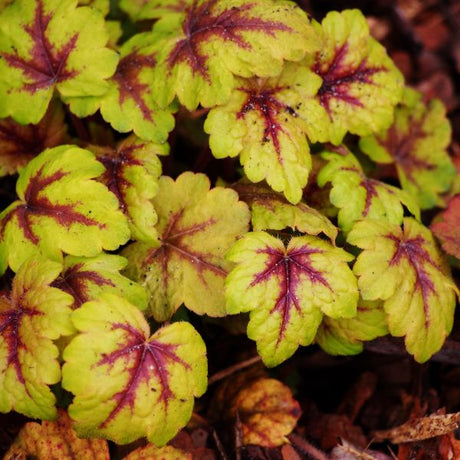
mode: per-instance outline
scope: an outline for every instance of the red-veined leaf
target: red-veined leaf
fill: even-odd
[[[300,60],[307,53],[317,49],[318,41],[306,14],[293,3],[286,1],[281,4],[271,0],[261,0],[254,2],[243,0],[190,0],[182,13],[167,15],[158,21],[153,28],[154,39],[157,49],[157,64],[153,86],[156,97],[161,106],[167,107],[176,96],[187,109],[193,110],[200,104],[207,108],[227,101],[233,88],[233,74],[246,77],[255,75],[263,77],[274,76],[281,72],[284,60]]]
[[[256,341],[258,351],[267,366],[275,366],[290,357],[300,345],[308,345],[313,341],[324,314],[335,318],[355,316],[358,297],[357,281],[347,263],[352,260],[353,256],[323,240],[313,236],[293,237],[286,248],[280,239],[263,232],[253,232],[247,234],[237,241],[227,255],[229,260],[238,264],[229,274],[226,281],[227,312],[231,314],[250,311],[250,319],[247,331],[248,337]]]
[[[183,302],[187,308],[199,314],[207,314],[211,316],[225,316],[224,280],[231,265],[223,256],[239,235],[247,231],[250,215],[247,205],[238,200],[238,195],[234,190],[217,187],[210,190],[210,184],[206,175],[187,172],[178,177],[176,181],[164,176],[160,178],[159,191],[153,201],[158,217],[157,231],[159,236],[160,247],[137,242],[128,246],[122,253],[130,261],[126,271],[129,277],[145,286],[152,295],[149,307],[154,318],[158,321],[164,321],[170,318]]]
[[[109,292],[123,297],[131,303],[143,310],[147,307],[147,294],[144,288],[123,276],[118,272],[126,267],[127,260],[120,256],[107,254],[101,254],[93,258],[88,258],[69,256],[64,257],[64,267],[61,274],[51,285],[71,294],[74,300],[72,309],[78,308],[84,303],[91,300],[96,300],[99,295],[103,292]]]
[[[76,459],[87,460],[110,460],[108,444],[106,440],[98,439],[82,439],[78,437],[75,431],[72,427],[72,422],[67,414],[64,410],[60,409],[58,421],[53,422],[43,421],[41,424],[33,422],[26,423],[21,429],[17,437],[4,458],[6,460],[33,458],[51,460],[72,460]]]
[[[72,299],[70,295],[50,286],[62,270],[59,263],[37,259],[30,259],[21,266],[13,280],[11,292],[0,292],[0,412],[7,412],[13,410],[34,418],[51,419],[57,416],[55,405],[56,399],[49,386],[60,381],[61,373],[58,358],[59,351],[52,341],[63,335],[73,334],[74,330],[70,319]]]
[[[382,299],[390,333],[394,336],[405,336],[406,347],[418,362],[425,362],[441,348],[447,335],[451,331],[456,300],[456,287],[450,275],[445,261],[435,242],[430,230],[411,218],[404,218],[404,227],[380,221],[367,220],[357,223],[348,235],[348,242],[361,248],[363,252],[358,256],[353,269],[357,276],[361,295],[366,300]]]
[[[148,324],[140,311],[124,299],[104,292],[97,301],[87,302],[72,313],[72,320],[79,333],[64,350],[63,387],[76,396],[68,409],[78,435],[85,437],[103,437],[121,444],[129,443],[144,436],[159,447],[167,443],[188,421],[191,416],[194,402],[194,396],[201,396],[207,388],[207,371],[206,350],[203,340],[189,323],[177,322],[159,329],[151,338]]]
[[[95,9],[77,6],[77,0],[16,0],[0,14],[0,97],[2,101],[0,113],[2,117],[10,115],[20,123],[38,123],[45,113],[54,91],[57,90],[62,97],[71,99],[71,108],[79,117],[90,114],[85,109],[85,97],[102,95],[108,88],[105,80],[113,74],[118,60],[118,54],[105,47],[108,37],[102,14]]]
[[[416,198],[422,209],[432,208],[437,205],[443,205],[443,201],[440,195],[449,189],[456,175],[456,169],[446,150],[450,142],[451,128],[442,102],[436,99],[431,100],[427,105],[423,103],[420,93],[406,87],[402,103],[395,109],[395,119],[393,125],[387,130],[372,136],[361,139],[360,146],[362,150],[378,163],[395,163],[401,186]]]
[[[378,180],[366,177],[357,159],[349,152],[345,155],[325,151],[321,156],[329,162],[319,172],[317,180],[319,186],[323,186],[328,182],[332,182],[332,188],[330,192],[330,202],[339,208],[338,219],[338,224],[343,231],[348,232],[356,221],[364,219],[374,219],[387,221],[394,224],[401,224],[404,216],[404,210],[403,205],[414,215],[419,219],[420,213],[416,199],[407,192]]]
[[[46,150],[32,160],[28,164],[20,173],[16,188],[19,199],[13,203],[0,214],[0,232],[3,238],[0,242],[0,267],[4,271],[7,264],[15,271],[30,256],[39,252],[52,259],[58,260],[62,259],[62,251],[72,255],[91,257],[100,253],[103,249],[114,250],[127,241],[130,235],[127,220],[119,208],[117,198],[102,184],[92,180],[104,171],[103,165],[95,159],[91,152],[74,146],[66,145]]]
[[[449,201],[447,209],[441,213],[440,220],[435,222],[431,225],[431,229],[436,236],[441,241],[442,247],[446,253],[454,256],[458,259],[460,259],[460,195],[456,195]]]
[[[316,105],[310,104],[303,109],[307,111],[304,116],[308,121],[308,111],[312,111],[320,122],[309,124],[308,135],[313,142],[329,142],[339,145],[347,131],[362,136],[387,128],[392,123],[394,107],[400,100],[404,82],[402,75],[388,56],[383,46],[371,37],[365,17],[359,10],[345,10],[341,12],[329,12],[320,25],[315,23],[316,29],[322,40],[322,45],[315,55],[307,55],[306,62],[314,72],[322,78],[322,84],[316,97],[317,101]]]
[[[100,181],[104,183],[118,198],[120,207],[127,217],[133,239],[148,242],[157,242],[158,236],[155,227],[157,216],[151,200],[156,194],[158,190],[158,179],[161,173],[161,164],[157,156],[168,154],[169,144],[156,144],[140,140],[133,135],[118,144],[116,148],[108,147],[90,146],[86,147],[97,155],[97,159],[106,167],[105,173],[100,177]]]
[[[150,33],[135,35],[120,47],[120,60],[115,73],[109,81],[109,89],[100,99],[99,103],[101,113],[104,119],[111,124],[113,128],[120,132],[133,132],[142,139],[158,142],[165,142],[169,132],[174,128],[174,118],[170,109],[161,109],[154,101],[150,83],[153,77],[154,68],[156,63],[155,52],[151,45]]]
[[[312,161],[306,136],[307,126],[304,119],[299,116],[298,109],[316,94],[321,84],[321,79],[307,68],[294,63],[286,63],[280,76],[267,79],[256,78],[248,79],[236,79],[234,89],[227,104],[211,109],[208,115],[204,127],[205,131],[210,134],[209,142],[213,155],[218,158],[239,156],[247,176],[253,183],[265,179],[274,190],[284,193],[287,199],[295,204],[300,201],[303,189],[307,183]]]

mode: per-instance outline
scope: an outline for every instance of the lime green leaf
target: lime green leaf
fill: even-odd
[[[248,79],[236,79],[234,89],[227,104],[212,109],[209,113],[204,126],[205,131],[210,134],[209,143],[214,156],[220,158],[228,156],[233,157],[239,155],[247,177],[254,183],[265,179],[274,190],[284,193],[288,200],[295,204],[299,202],[311,168],[311,160],[306,134],[306,125],[295,109],[314,96],[321,84],[321,79],[311,71],[294,63],[287,63],[281,75],[267,79],[256,78]]]
[[[452,327],[455,304],[455,286],[442,255],[436,245],[430,230],[411,218],[404,218],[404,229],[396,225],[379,221],[368,220],[357,223],[348,235],[348,242],[364,250],[358,257],[354,266],[354,271],[357,276],[361,295],[366,300],[383,300],[390,333],[394,336],[405,336],[406,348],[418,362],[425,362],[441,348]]]
[[[68,335],[75,332],[70,319],[72,299],[70,295],[50,286],[59,274],[62,267],[59,263],[37,259],[30,259],[21,266],[13,280],[11,293],[1,292],[0,297],[0,412],[7,412],[13,410],[33,418],[51,419],[57,416],[55,405],[56,399],[48,386],[60,382],[61,374],[58,358],[58,348],[51,342],[63,335]]]
[[[159,329],[150,337],[149,326],[142,314],[138,309],[122,298],[104,292],[97,301],[89,301],[73,312],[72,319],[79,333],[64,350],[63,387],[75,395],[74,401],[69,408],[69,414],[75,422],[74,426],[80,437],[100,437],[112,440],[119,444],[125,444],[145,436],[158,447],[167,443],[188,421],[192,413],[194,396],[200,396],[205,392],[207,384],[207,371],[206,350],[203,340],[189,323],[177,322]]]
[[[110,460],[110,456],[108,444],[106,440],[98,439],[82,439],[78,438],[72,426],[72,421],[64,410],[60,408],[58,420],[52,422],[44,421],[40,424],[35,422],[28,422],[21,429],[17,437],[4,458],[12,460],[14,459],[18,460],[30,458],[38,459],[59,460],[73,460],[77,459],[88,460]]]
[[[406,87],[403,101],[397,108],[395,112],[395,120],[392,126],[386,131],[361,139],[360,148],[378,163],[395,163],[401,186],[416,198],[421,208],[426,209],[443,204],[440,194],[449,189],[456,175],[456,169],[446,150],[451,138],[451,127],[446,115],[445,108],[441,101],[433,99],[426,106],[421,99],[421,94]]]
[[[132,21],[142,21],[142,20],[159,18],[167,14],[184,12],[187,6],[190,2],[187,0],[120,0],[119,6],[124,12],[128,14]]]
[[[157,144],[141,140],[134,136],[130,136],[118,144],[116,148],[108,147],[90,146],[86,147],[95,153],[99,161],[105,166],[106,172],[99,178],[119,200],[119,205],[127,217],[133,239],[148,242],[158,242],[158,236],[155,227],[157,216],[151,200],[156,194],[158,190],[158,180],[161,173],[161,164],[157,156],[167,154],[169,150],[168,144]]]
[[[235,241],[237,237],[248,230],[250,215],[247,205],[238,200],[237,193],[233,190],[216,187],[211,190],[209,180],[205,175],[186,172],[174,180],[165,176],[160,178],[159,191],[153,201],[159,218],[157,228],[160,241],[159,247],[141,243],[132,243],[121,253],[130,260],[126,272],[129,277],[145,286],[152,295],[149,307],[154,318],[158,321],[164,321],[170,318],[182,303],[191,310],[199,314],[214,316],[225,316],[224,280],[231,265],[223,256]]]
[[[137,460],[141,459],[164,460],[193,460],[193,454],[178,448],[167,445],[168,446],[158,447],[152,444],[148,444],[138,448],[129,453],[127,456],[123,457],[123,460]]]
[[[148,300],[146,292],[144,288],[118,273],[127,266],[127,260],[121,256],[105,254],[101,254],[93,258],[87,258],[71,256],[64,257],[64,267],[60,276],[53,282],[53,286],[58,288],[72,295],[74,301],[72,307],[74,309],[78,308],[84,303],[88,301],[97,299],[102,292],[108,292],[120,296],[124,298],[141,309],[146,309]]]
[[[38,125],[21,125],[10,118],[4,120],[0,120],[0,176],[17,173],[21,169],[33,158],[47,148],[50,148],[63,143],[66,136],[67,127],[64,122],[64,111],[61,104],[56,103],[50,105],[47,112]]]
[[[110,0],[78,0],[79,7],[80,6],[89,6],[98,10],[105,16],[109,13],[110,7]]]
[[[293,3],[285,1],[281,4],[272,0],[261,0],[254,2],[243,0],[190,0],[182,13],[166,15],[156,23],[153,29],[154,39],[157,44],[157,64],[153,86],[156,97],[161,106],[167,107],[176,96],[187,109],[194,110],[200,103],[204,108],[227,102],[233,87],[233,75],[269,77],[277,75],[281,72],[284,60],[298,61],[308,52],[316,51],[319,43],[306,14]]]
[[[351,261],[353,256],[323,240],[313,236],[292,237],[286,249],[282,241],[264,232],[255,232],[247,234],[235,243],[226,256],[229,260],[238,264],[229,274],[226,281],[227,311],[231,314],[250,311],[250,319],[247,331],[248,337],[256,341],[258,351],[267,366],[276,366],[292,355],[299,346],[311,344],[324,314],[335,318],[355,316],[358,297],[357,282],[346,262]]]
[[[367,301],[360,299],[358,302],[357,315],[352,318],[343,318],[335,319],[328,317],[324,317],[316,335],[315,340],[327,353],[334,355],[353,355],[362,352],[363,348],[362,341],[369,341],[388,334],[388,328],[386,322],[386,315],[382,307],[382,301]]]
[[[117,53],[105,47],[108,39],[102,14],[97,10],[86,7],[77,7],[77,0],[16,0],[0,14],[0,93],[1,105],[0,116],[4,117],[10,115],[20,123],[38,123],[43,116],[55,90],[64,98],[70,98],[78,102],[79,98],[102,95],[108,88],[106,79],[114,73],[118,58]],[[77,110],[76,115],[81,116],[88,115]],[[72,102],[69,108],[74,109]]]
[[[403,220],[404,213],[403,204],[414,215],[419,219],[420,213],[416,200],[407,192],[377,180],[366,177],[357,159],[349,152],[345,155],[325,151],[321,156],[329,162],[322,168],[317,179],[319,186],[323,186],[328,182],[332,182],[332,188],[330,194],[330,201],[339,209],[338,222],[341,229],[346,232],[350,230],[356,221],[367,218],[381,220],[400,225]]]
[[[6,262],[15,272],[22,262],[30,256],[39,252],[52,259],[61,260],[61,251],[72,255],[91,257],[100,253],[103,249],[114,250],[128,241],[130,235],[126,217],[119,211],[117,198],[102,184],[92,180],[104,171],[103,165],[96,160],[91,152],[71,145],[65,145],[46,150],[31,161],[20,173],[16,188],[18,199],[0,214],[0,231],[3,238],[0,242],[0,265],[5,268]]]
[[[431,229],[436,236],[436,237],[440,239],[444,251],[460,260],[460,234],[459,230],[460,226],[460,195],[456,195],[449,201],[447,209],[441,213],[440,220],[431,225]]]
[[[120,60],[115,74],[109,81],[109,90],[100,98],[100,110],[104,119],[111,124],[113,128],[120,132],[133,132],[142,139],[159,142],[166,141],[168,134],[174,127],[174,118],[170,109],[160,109],[154,101],[152,92],[149,84],[153,77],[153,73],[156,61],[154,49],[150,46],[150,33],[137,34],[121,46],[120,53]]]
[[[403,77],[386,53],[384,47],[371,37],[365,17],[359,10],[345,10],[339,13],[335,11],[328,13],[320,25],[316,23],[316,29],[322,40],[321,49],[315,55],[307,56],[306,61],[310,68],[321,77],[323,81],[317,95],[316,108],[310,107],[322,123],[311,123],[308,132],[311,141],[329,142],[339,145],[347,131],[362,136],[387,128],[392,123],[394,107],[400,100],[403,86]],[[324,113],[319,117],[318,110]]]
[[[323,233],[327,236],[334,242],[337,236],[338,230],[327,217],[323,216],[320,212],[301,201],[297,205],[293,205],[286,200],[283,195],[275,192],[264,183],[254,184],[247,181],[241,181],[231,187],[237,191],[241,200],[246,202],[250,206],[252,219],[251,221],[253,230],[257,231],[269,229],[274,230],[282,230],[289,227],[300,232],[310,235],[316,235]]]

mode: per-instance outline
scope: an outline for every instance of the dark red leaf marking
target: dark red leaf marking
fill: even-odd
[[[428,171],[436,169],[436,165],[429,162],[416,156],[417,142],[427,136],[423,126],[425,122],[425,117],[419,120],[410,117],[408,124],[409,128],[408,132],[402,132],[398,130],[395,124],[390,127],[386,134],[386,140],[378,137],[377,140],[393,158],[396,163],[404,172],[408,180],[412,182],[417,182],[415,175],[419,170],[424,170]]]
[[[146,97],[150,96],[149,86],[145,83],[141,83],[139,76],[143,69],[148,68],[154,68],[156,61],[153,56],[138,54],[138,51],[134,51],[121,59],[119,63],[113,79],[118,85],[119,89],[119,102],[121,106],[127,98],[132,98],[142,113],[144,118],[149,122],[153,122],[152,111],[145,102]]]
[[[23,297],[16,299],[11,299],[6,293],[2,293],[0,300],[0,333],[7,347],[8,351],[6,359],[6,368],[12,366],[15,370],[18,381],[25,386],[25,379],[21,367],[19,356],[20,351],[27,352],[27,345],[22,341],[21,337],[20,328],[25,316],[34,317],[32,316],[42,315],[42,313],[36,310],[19,304]],[[27,393],[29,394],[27,388],[25,388]]]
[[[258,253],[267,254],[266,269],[256,275],[250,284],[251,287],[257,284],[267,281],[275,275],[278,280],[281,288],[275,306],[269,313],[279,312],[282,316],[281,321],[280,331],[277,342],[278,345],[283,338],[285,331],[289,324],[292,307],[296,309],[298,313],[302,316],[302,311],[299,298],[297,297],[296,290],[303,277],[307,277],[312,284],[319,283],[331,290],[330,286],[321,272],[316,270],[311,264],[310,255],[323,252],[319,249],[304,247],[305,248],[289,251],[286,255],[283,251],[270,248],[261,249],[257,251]]]
[[[338,99],[357,107],[364,107],[359,98],[349,93],[350,85],[357,83],[374,84],[371,77],[378,72],[386,72],[387,70],[383,67],[367,67],[367,60],[365,59],[356,67],[344,63],[348,50],[348,43],[347,42],[337,49],[334,57],[330,63],[321,62],[318,57],[320,53],[317,53],[317,58],[313,70],[316,73],[324,80],[318,92],[318,94],[321,104],[326,110],[331,118],[331,111],[330,104],[332,99]]]
[[[31,57],[27,59],[20,57],[15,51],[15,54],[0,53],[10,66],[20,69],[26,76],[30,78],[31,82],[24,85],[24,89],[32,93],[38,89],[45,88],[74,77],[77,73],[76,71],[67,69],[67,61],[70,54],[75,48],[78,37],[78,34],[74,34],[60,49],[56,49],[54,45],[49,40],[46,34],[46,30],[53,16],[52,13],[45,14],[43,0],[36,0],[36,5],[34,18],[33,22],[29,25],[24,26],[24,29],[34,43],[31,51]]]
[[[118,403],[99,427],[104,428],[113,420],[120,411],[127,406],[132,410],[136,399],[136,391],[142,382],[147,382],[156,374],[159,380],[160,392],[159,401],[163,402],[166,412],[168,408],[169,398],[175,397],[170,388],[168,367],[174,363],[182,365],[189,370],[191,366],[176,355],[175,350],[179,345],[161,343],[155,340],[147,341],[141,331],[130,325],[119,323],[113,323],[111,329],[124,331],[125,335],[119,349],[104,356],[97,364],[99,366],[107,364],[112,368],[119,359],[124,360],[126,367],[125,371],[130,375],[125,387],[112,398]],[[158,391],[153,386],[150,391]]]
[[[129,217],[126,201],[126,193],[129,188],[133,186],[131,182],[125,178],[126,167],[135,166],[142,166],[142,162],[136,157],[135,152],[139,147],[135,145],[125,145],[116,150],[112,150],[106,154],[98,155],[97,159],[105,166],[106,170],[100,178],[101,182],[105,184],[108,188],[118,199],[121,210]]]
[[[183,239],[189,237],[206,229],[214,224],[216,220],[212,219],[187,227],[180,227],[180,220],[183,210],[170,217],[169,224],[165,229],[161,238],[162,248],[152,250],[143,263],[143,267],[146,267],[160,256],[165,269],[173,251],[180,257],[193,265],[199,274],[203,282],[205,282],[203,271],[208,270],[219,276],[224,277],[228,274],[226,271],[218,266],[208,261],[209,254],[199,252],[190,248]]]
[[[57,170],[54,174],[42,177],[43,165],[35,176],[31,177],[25,192],[25,203],[18,206],[2,220],[1,227],[2,233],[7,222],[16,215],[18,220],[18,224],[22,230],[25,237],[35,244],[38,244],[39,240],[38,236],[34,233],[33,226],[36,217],[44,216],[52,218],[60,225],[64,227],[69,227],[75,223],[91,226],[95,225],[104,229],[106,225],[101,223],[82,214],[74,209],[75,205],[58,204],[54,204],[45,196],[40,196],[40,192],[46,191],[46,187],[68,175],[69,173]]]
[[[401,239],[394,235],[390,234],[385,237],[395,242],[396,251],[389,263],[390,266],[397,265],[403,257],[414,270],[416,277],[414,292],[419,290],[422,296],[423,305],[425,316],[425,327],[428,328],[430,321],[428,298],[431,294],[437,296],[436,290],[433,282],[423,266],[430,265],[439,271],[442,271],[438,264],[433,260],[428,252],[423,246],[425,240],[420,236],[406,240],[403,235]]]
[[[82,270],[83,263],[79,263],[65,270],[52,284],[52,286],[60,289],[70,294],[74,299],[72,309],[75,309],[79,307],[87,301],[91,300],[89,293],[90,284],[101,286],[105,285],[108,286],[115,287],[115,284],[110,279],[104,278],[99,272],[87,270]]]
[[[280,156],[280,146],[279,137],[280,133],[285,133],[283,127],[279,122],[277,118],[282,112],[288,112],[290,116],[297,116],[296,112],[292,108],[281,102],[276,97],[275,95],[286,88],[277,87],[277,88],[259,90],[255,89],[237,88],[242,92],[247,93],[247,99],[237,115],[238,119],[244,118],[247,113],[253,110],[257,110],[260,114],[264,121],[265,127],[263,137],[261,143],[269,142],[270,138],[278,155],[279,162],[282,163],[282,159]]]
[[[274,36],[276,31],[291,31],[292,29],[282,22],[270,21],[244,15],[254,7],[255,3],[250,3],[237,7],[232,7],[219,13],[214,12],[220,0],[208,0],[201,3],[197,0],[194,0],[191,6],[186,9],[183,30],[185,36],[182,40],[178,41],[168,57],[167,62],[169,69],[178,63],[185,62],[192,68],[194,74],[199,74],[209,82],[209,77],[207,63],[208,56],[202,51],[201,46],[211,39],[218,37],[224,42],[231,42],[244,49],[252,49],[251,44],[244,37],[242,33],[246,31],[259,31],[270,36]]]

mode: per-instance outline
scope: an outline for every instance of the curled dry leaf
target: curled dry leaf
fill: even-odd
[[[444,435],[449,433],[456,429],[460,420],[460,412],[448,414],[433,414],[429,416],[417,418],[409,421],[397,427],[387,430],[378,430],[373,433],[374,438],[377,442],[386,439],[395,444],[418,441]]]

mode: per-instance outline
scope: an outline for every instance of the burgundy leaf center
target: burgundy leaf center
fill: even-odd
[[[320,284],[331,289],[329,284],[322,273],[314,268],[311,259],[311,255],[321,253],[320,249],[304,247],[305,248],[290,251],[286,254],[283,252],[269,248],[259,250],[258,253],[262,253],[267,255],[266,268],[255,276],[250,286],[269,281],[272,277],[276,277],[279,285],[279,293],[275,305],[270,313],[278,312],[281,316],[281,324],[277,343],[281,342],[289,324],[293,308],[297,311],[299,315],[302,315],[301,299],[296,292],[300,284],[305,282],[307,278],[311,284]]]
[[[230,42],[244,49],[252,49],[251,43],[244,37],[244,32],[257,31],[273,37],[276,31],[291,31],[288,26],[280,22],[270,21],[248,15],[254,4],[249,3],[238,7],[232,7],[219,12],[215,12],[219,0],[208,0],[201,3],[195,0],[192,5],[186,10],[183,28],[184,38],[176,43],[168,58],[167,62],[170,69],[177,64],[183,62],[190,66],[194,74],[199,74],[209,82],[207,60],[209,56],[201,49],[208,41],[218,38],[224,42]]]
[[[152,379],[156,377],[158,384],[149,387],[152,392],[160,391],[159,399],[167,412],[169,401],[174,395],[170,387],[170,379],[169,366],[181,365],[189,371],[190,365],[181,359],[175,352],[177,345],[163,343],[153,340],[147,341],[139,330],[130,325],[115,322],[112,326],[112,330],[119,329],[125,331],[124,341],[117,350],[105,356],[96,364],[114,366],[121,358],[125,363],[126,368],[125,372],[129,373],[129,377],[123,389],[112,397],[117,404],[99,428],[103,428],[108,425],[110,421],[114,419],[118,413],[126,407],[133,409],[139,387],[143,383],[151,386]]]
[[[331,101],[336,100],[340,100],[348,104],[358,107],[363,107],[362,103],[357,96],[350,93],[350,86],[357,83],[374,84],[371,77],[377,73],[386,71],[385,67],[367,67],[367,61],[365,58],[356,68],[344,63],[348,50],[348,42],[337,49],[332,61],[328,64],[319,61],[318,56],[313,70],[324,80],[318,92],[318,96],[322,105],[331,117]]]
[[[33,43],[29,58],[20,57],[16,51],[14,54],[1,53],[10,66],[20,69],[31,80],[23,87],[32,93],[38,89],[46,88],[60,82],[73,77],[76,75],[76,71],[67,69],[67,63],[70,53],[75,49],[78,36],[76,33],[65,43],[58,49],[49,39],[47,35],[47,30],[49,23],[53,17],[52,13],[45,14],[42,0],[36,0],[36,6],[34,18],[31,24],[25,26],[24,29],[29,36]]]

